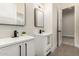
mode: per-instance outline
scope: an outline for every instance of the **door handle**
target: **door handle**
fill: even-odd
[[[59,32],[63,32],[60,30],[56,31]]]
[[[27,56],[27,44],[25,42],[25,56]]]
[[[19,45],[20,51],[20,57],[21,55],[21,45]]]

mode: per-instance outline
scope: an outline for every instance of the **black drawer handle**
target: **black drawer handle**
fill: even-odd
[[[27,44],[25,42],[25,56],[27,56]]]
[[[21,55],[21,45],[19,45],[20,51],[20,57]]]

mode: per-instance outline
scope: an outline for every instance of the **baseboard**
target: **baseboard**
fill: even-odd
[[[74,40],[74,36],[72,35],[64,35],[61,37],[66,38],[73,38]]]

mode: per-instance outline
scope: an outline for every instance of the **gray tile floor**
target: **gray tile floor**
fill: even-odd
[[[79,56],[79,48],[78,48],[68,45],[63,44],[63,45],[57,48],[54,52],[55,53],[50,53],[49,56]]]

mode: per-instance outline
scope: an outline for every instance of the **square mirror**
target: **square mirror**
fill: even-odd
[[[34,11],[34,17],[35,27],[44,27],[44,15],[43,10],[39,8],[35,8]]]
[[[25,23],[25,12],[26,14],[25,9],[25,4],[23,3],[0,3],[0,24],[4,24],[17,25],[24,25]]]

